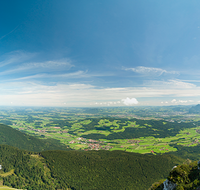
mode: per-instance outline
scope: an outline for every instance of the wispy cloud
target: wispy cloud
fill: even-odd
[[[26,72],[26,74],[32,74],[50,72],[62,71],[70,69],[70,68],[74,66],[71,64],[69,60],[59,60],[55,61],[48,61],[42,62],[28,63],[24,63],[16,66],[12,69],[9,69],[2,72],[0,72],[0,76],[2,75],[6,75],[16,73],[21,73]]]
[[[178,72],[174,71],[169,71],[159,68],[150,67],[138,66],[139,67],[131,68],[124,68],[124,70],[129,71],[129,70],[143,75],[159,76],[160,76],[165,73],[166,74],[179,74]]]
[[[1,40],[16,30],[19,26],[20,25],[17,26],[12,30],[6,34],[0,37],[0,41]]]
[[[29,60],[36,56],[38,54],[36,53],[32,53],[21,51],[12,51],[14,52],[10,52],[1,56],[0,59],[0,67],[3,67],[7,65],[15,65],[13,66],[20,64],[24,63],[24,62]]]
[[[183,80],[181,81],[188,82],[200,83],[200,80]]]
[[[80,78],[89,77],[91,76],[87,75],[87,72],[81,71],[76,71],[78,72],[74,72],[62,74],[41,74],[31,75],[23,77],[12,79],[14,81],[20,81],[33,79],[37,79],[52,78],[50,79],[55,78]]]
[[[153,80],[149,81],[144,84],[144,86],[149,87],[158,88],[163,89],[161,88],[172,89],[184,89],[195,88],[196,86],[195,84],[187,82],[182,81],[182,80],[175,79],[171,80],[173,79],[165,81]]]

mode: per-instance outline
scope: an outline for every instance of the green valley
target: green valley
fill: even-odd
[[[0,112],[0,122],[8,125],[15,129],[25,133],[39,138],[44,141],[48,141],[59,147],[51,148],[56,149],[64,149],[67,147],[77,150],[119,150],[138,153],[153,153],[153,154],[177,151],[176,145],[190,147],[199,145],[200,133],[200,123],[197,115],[189,113],[189,108],[187,107],[182,107],[178,110],[172,107],[157,108],[157,111],[154,107],[148,109],[140,108],[117,108],[113,109],[103,108],[94,110],[93,108],[89,109],[77,108],[70,109],[58,108],[45,109],[39,108],[31,108],[5,109]],[[146,116],[143,112],[143,117],[136,116],[136,112],[140,113],[145,110]],[[41,145],[39,150],[33,148],[30,150],[37,151],[43,150],[42,149]],[[150,115],[155,112],[156,117],[150,118]],[[184,116],[186,120],[182,120]],[[175,118],[179,115],[178,119]]]

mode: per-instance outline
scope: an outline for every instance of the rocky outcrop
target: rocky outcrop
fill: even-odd
[[[176,186],[176,184],[172,182],[167,179],[167,181],[166,179],[163,183],[164,187],[163,190],[173,190]],[[177,167],[178,166],[174,166],[172,169],[172,170]]]
[[[149,190],[166,190],[185,189],[191,189],[200,190],[200,181],[199,177],[200,173],[200,159],[197,163],[197,161],[191,162],[189,159],[181,165],[175,166],[172,168],[169,174],[169,175],[165,181],[163,180],[158,181],[160,182],[155,182],[151,187]]]
[[[177,167],[178,166],[174,166],[172,169],[172,170]]]
[[[174,190],[177,185],[171,181],[167,179],[167,181],[166,179],[163,183],[164,187],[163,190]],[[200,170],[200,159],[198,162],[198,170]],[[177,167],[178,166],[174,166],[172,169],[172,170]],[[199,189],[200,190],[200,187],[198,187],[197,190]]]
[[[172,182],[167,179],[167,181],[166,179],[163,183],[164,187],[163,190],[173,190],[176,186],[176,184]]]
[[[198,162],[198,170],[200,170],[200,159]]]

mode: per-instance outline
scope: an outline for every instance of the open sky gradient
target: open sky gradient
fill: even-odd
[[[161,1],[155,0],[147,0],[143,1],[133,0],[79,0],[75,1],[69,0],[7,0],[0,3],[0,105],[35,106],[76,106],[80,107],[101,106],[167,105],[192,104],[197,104],[200,100],[200,0],[165,0]]]

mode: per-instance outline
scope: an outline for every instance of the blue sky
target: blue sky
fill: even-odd
[[[135,0],[79,0],[75,1],[67,0],[18,0],[9,0],[0,2],[0,91],[0,105],[35,106],[81,106],[85,107],[98,106],[180,105],[197,104],[200,100],[200,10],[200,1],[196,0],[187,1],[183,0],[168,0],[164,1],[150,0],[141,1]]]

